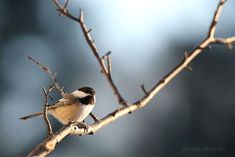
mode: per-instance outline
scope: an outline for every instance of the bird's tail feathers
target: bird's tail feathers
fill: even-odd
[[[44,114],[41,112],[35,112],[37,113],[33,113],[20,118],[21,120],[25,120],[30,119],[35,117],[42,116]]]

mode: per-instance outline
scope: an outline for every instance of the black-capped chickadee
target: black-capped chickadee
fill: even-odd
[[[84,87],[78,89],[71,93],[67,95],[63,98],[53,105],[48,106],[48,113],[57,119],[63,124],[67,124],[69,122],[73,121],[78,122],[82,122],[90,113],[94,107],[96,102],[95,96],[95,92],[92,88],[88,87]],[[40,116],[44,115],[43,114],[42,112],[37,112],[26,116],[20,118],[20,119],[25,120],[35,117]]]

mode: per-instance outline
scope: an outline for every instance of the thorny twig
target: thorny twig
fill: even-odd
[[[187,67],[190,62],[204,50],[212,44],[221,44],[230,45],[235,42],[235,36],[227,38],[217,38],[213,35],[215,35],[216,26],[223,7],[226,1],[227,0],[220,0],[220,2],[213,17],[211,25],[208,32],[208,36],[198,45],[189,53],[185,54],[185,55],[182,61],[158,82],[153,86],[151,90],[147,92],[143,98],[128,106],[125,106],[110,113],[106,116],[97,122],[89,126],[88,131],[77,127],[76,124],[71,123],[66,125],[57,132],[55,133],[53,137],[49,137],[45,139],[42,143],[36,146],[28,156],[45,156],[54,150],[57,144],[67,136],[71,134],[78,135],[84,135],[93,134],[103,127],[111,123],[121,117],[128,114],[133,112],[147,105],[157,93],[171,81],[176,76]],[[61,14],[79,23],[83,32],[83,34],[89,46],[91,47],[92,51],[96,57],[102,70],[104,75],[107,79],[114,91],[118,91],[112,80],[110,80],[110,75],[105,71],[105,67],[99,55],[96,47],[93,41],[90,36],[89,32],[83,20],[83,11],[80,12],[80,18],[77,18],[70,14],[68,10],[64,8],[59,4],[57,0],[52,0],[57,7]],[[116,96],[120,99],[120,95],[119,91]]]

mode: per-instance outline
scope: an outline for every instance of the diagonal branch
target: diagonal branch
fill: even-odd
[[[222,44],[226,45],[231,44],[235,42],[235,37],[223,38],[215,38],[214,36],[216,28],[217,23],[223,7],[226,1],[227,0],[221,0],[217,8],[215,13],[210,27],[208,32],[208,36],[198,45],[191,52],[186,54],[181,62],[171,71],[166,75],[158,82],[152,88],[148,93],[147,90],[143,98],[128,106],[125,106],[110,113],[105,117],[89,126],[88,131],[77,127],[76,124],[71,123],[66,125],[57,132],[55,133],[53,137],[49,137],[45,139],[42,143],[36,146],[28,156],[45,156],[54,150],[57,144],[64,138],[69,135],[84,135],[93,134],[105,126],[123,116],[131,113],[147,105],[157,93],[171,81],[176,76],[186,68],[187,68],[189,63],[198,56],[201,52],[212,44]],[[58,4],[56,0],[53,0],[58,8],[61,13],[66,16],[80,23],[84,33],[85,38],[92,49],[102,69],[105,74],[106,78],[110,77],[104,69],[104,65],[100,59],[100,57],[97,52],[93,42],[92,41],[85,25],[83,22],[83,13],[81,12],[79,20],[68,13],[67,9],[60,10],[62,7]],[[111,85],[113,88],[112,84]]]
[[[90,34],[90,33],[92,29],[88,29],[84,22],[84,13],[81,9],[79,18],[76,17],[72,15],[66,7],[68,5],[68,1],[65,2],[66,6],[62,6],[58,1],[59,0],[53,0],[54,3],[60,13],[61,14],[69,18],[74,21],[79,23],[84,36],[88,44],[97,60],[101,69],[101,71],[104,76],[110,85],[114,93],[117,97],[119,104],[126,106],[128,105],[127,101],[125,100],[119,91],[112,78],[111,73],[108,72],[112,70],[107,71],[107,69],[105,65],[102,60],[102,57],[100,57],[99,52],[96,45],[95,46],[95,42],[92,38]],[[109,64],[107,65],[112,65],[110,64]],[[109,66],[108,69],[110,69]]]

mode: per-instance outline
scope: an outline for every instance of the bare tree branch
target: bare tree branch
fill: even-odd
[[[96,47],[95,42],[92,38],[90,34],[90,33],[92,29],[88,29],[84,22],[84,13],[81,9],[79,18],[76,17],[69,13],[68,9],[60,4],[58,1],[59,0],[53,0],[54,4],[56,5],[57,9],[60,13],[61,14],[79,23],[84,36],[88,44],[97,60],[101,69],[102,73],[107,80],[111,87],[114,93],[117,97],[119,104],[126,106],[128,105],[126,100],[123,97],[117,88],[117,87],[114,82],[111,75],[108,71],[112,71],[107,69],[98,52],[97,45]],[[112,67],[110,66],[108,69],[109,69]],[[68,3],[67,1],[66,4]]]
[[[219,44],[230,45],[235,42],[235,37],[223,38],[215,38],[216,25],[217,25],[221,12],[226,0],[221,0],[216,10],[208,32],[208,36],[198,45],[189,53],[185,53],[183,60],[172,70],[153,86],[151,90],[145,93],[145,96],[131,105],[125,106],[110,113],[105,117],[89,126],[88,131],[78,127],[76,124],[72,123],[66,125],[57,132],[53,136],[50,136],[44,140],[41,144],[37,145],[28,156],[45,156],[54,150],[57,144],[64,138],[69,135],[83,135],[94,134],[103,127],[123,116],[131,113],[147,105],[157,93],[182,71],[187,68],[189,63],[204,50],[208,48],[212,44]],[[81,17],[77,18],[70,14],[68,10],[64,7],[59,4],[57,0],[53,0],[53,1],[57,7],[61,14],[79,23],[83,32],[83,34],[86,40],[97,60],[98,61],[104,75],[110,84],[112,88],[116,94],[118,98],[119,102],[122,101],[126,102],[121,96],[111,78],[111,76],[108,71],[98,53],[98,51],[89,33],[90,32],[84,23],[83,16],[83,11],[80,12],[80,16]]]

